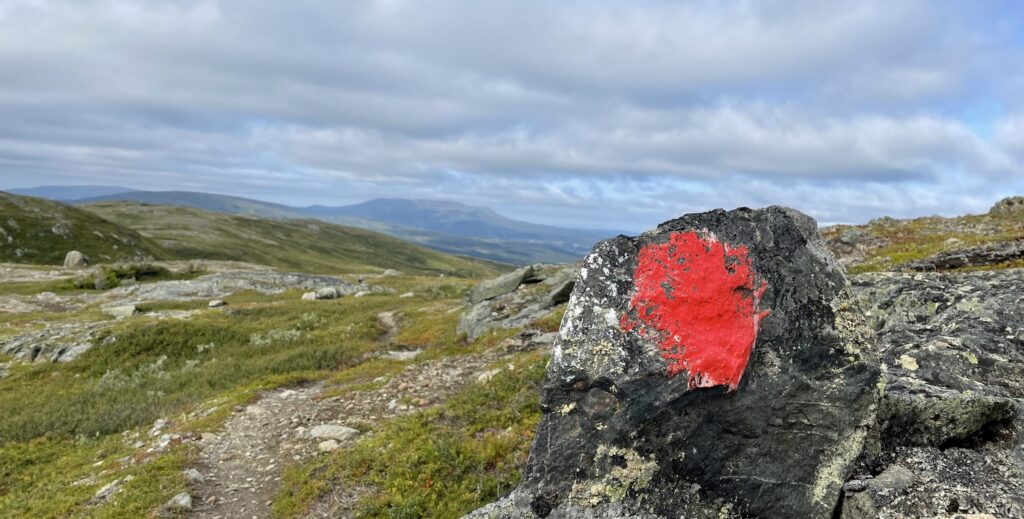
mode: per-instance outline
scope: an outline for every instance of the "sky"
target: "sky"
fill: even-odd
[[[94,184],[225,193],[296,205],[340,205],[380,197],[444,199],[491,207],[510,217],[563,226],[642,230],[681,214],[721,207],[789,205],[825,223],[858,223],[883,215],[904,217],[985,212],[1000,197],[1024,193],[1024,4],[1014,1],[876,1],[438,0],[320,1],[298,0],[0,0],[0,188],[63,184]]]

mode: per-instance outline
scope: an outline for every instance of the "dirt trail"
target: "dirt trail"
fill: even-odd
[[[322,398],[323,387],[319,385],[266,392],[254,403],[240,410],[230,419],[221,433],[203,438],[199,464],[195,467],[205,478],[205,482],[195,485],[193,517],[203,519],[270,518],[272,500],[280,486],[281,471],[287,466],[318,454],[319,439],[309,438],[311,427],[322,424],[343,425],[372,432],[381,421],[418,411],[441,403],[463,386],[491,376],[495,370],[486,368],[524,349],[547,346],[553,339],[552,333],[508,340],[500,346],[483,353],[448,357],[420,364],[411,364],[377,388],[350,392],[340,396]],[[349,517],[351,506],[359,496],[359,489],[337,488],[317,502],[307,517],[316,518]],[[390,326],[386,326],[388,339],[395,334]],[[395,320],[393,315],[382,320]]]

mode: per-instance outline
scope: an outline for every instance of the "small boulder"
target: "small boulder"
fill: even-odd
[[[63,265],[66,268],[80,268],[89,266],[90,262],[89,258],[82,253],[74,249],[66,254]]]
[[[315,295],[315,299],[320,300],[329,300],[338,298],[339,294],[337,289],[333,287],[324,287],[316,290]]]
[[[192,467],[183,471],[183,475],[190,484],[197,485],[205,483],[205,478],[202,473]]]
[[[317,293],[314,291],[309,291],[311,292],[306,292],[301,296],[301,300],[308,301],[312,301],[317,299]]]
[[[190,494],[186,492],[182,492],[173,497],[161,507],[160,516],[165,517],[173,517],[192,510],[193,507],[192,498]]]
[[[215,308],[222,307],[227,305],[227,302],[223,300],[219,299],[214,299],[216,300],[211,300],[208,304],[209,309],[210,308]]]
[[[996,216],[1013,216],[1020,215],[1024,216],[1024,196],[1010,196],[999,201],[989,210],[989,215]]]
[[[332,439],[328,439],[318,443],[318,450],[322,452],[331,452],[338,449],[339,445],[337,441]]]
[[[313,427],[309,432],[309,437],[317,439],[327,439],[334,440],[340,443],[356,437],[361,433],[357,430],[349,427],[333,424],[322,424]]]
[[[137,307],[133,304],[129,304],[125,305],[111,306],[102,309],[103,313],[114,318],[123,318],[130,317],[137,312]]]

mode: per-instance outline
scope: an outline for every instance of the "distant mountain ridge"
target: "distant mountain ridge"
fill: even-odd
[[[41,186],[29,188],[22,188],[8,189],[4,191],[12,194],[42,198],[64,202],[74,201],[85,198],[108,196],[128,192],[136,191],[135,189],[116,186],[92,185],[74,185],[66,186],[56,185],[54,186]]]
[[[515,220],[504,216],[489,208],[448,201],[383,198],[345,206],[322,206],[294,207],[235,196],[183,191],[127,191],[71,200],[80,205],[112,201],[129,201],[149,204],[183,206],[226,213],[248,215],[279,219],[314,218],[329,222],[374,230],[445,252],[516,264],[544,262],[558,263],[578,260],[591,250],[595,243],[620,233],[613,231],[563,228]]]

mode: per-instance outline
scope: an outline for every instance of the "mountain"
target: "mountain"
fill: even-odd
[[[125,201],[191,207],[206,210],[279,219],[314,218],[338,224],[374,230],[444,252],[512,264],[575,262],[586,254],[596,242],[620,233],[613,231],[585,230],[553,227],[509,219],[490,209],[451,202],[422,200],[378,199],[354,205],[335,207],[323,206],[293,207],[240,197],[186,191],[131,191],[76,200],[79,205],[109,201]]]
[[[166,252],[153,242],[131,229],[109,221],[93,213],[63,203],[41,198],[29,197],[0,192],[0,262],[31,263],[57,265],[62,264],[66,253],[71,250],[78,250],[95,262],[106,262],[146,258],[157,259],[166,257]]]
[[[535,241],[557,244],[567,250],[585,254],[596,241],[615,235],[614,231],[563,228],[530,223],[507,218],[488,208],[447,201],[396,199],[376,199],[353,205],[337,207],[311,206],[302,210],[307,214],[321,218],[343,216],[354,217],[400,225],[456,236],[495,240]]]
[[[166,205],[192,207],[209,211],[238,214],[280,219],[289,218],[304,218],[302,212],[288,206],[240,197],[199,192],[179,191],[129,191],[80,199],[73,201],[77,204],[86,204],[109,201],[127,201],[159,205]]]
[[[6,191],[10,193],[25,196],[30,196],[66,202],[92,197],[99,197],[134,191],[132,188],[113,186],[91,185],[72,185],[70,186],[42,186],[29,188],[11,189]]]
[[[190,207],[144,204],[132,202],[103,202],[79,206],[84,210],[129,227],[160,245],[170,257],[177,259],[202,259],[242,261],[307,272],[325,273],[378,271],[384,269],[394,269],[413,274],[472,276],[487,275],[502,271],[503,267],[489,262],[442,253],[375,232],[309,219],[278,220],[203,210]]]

